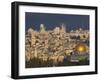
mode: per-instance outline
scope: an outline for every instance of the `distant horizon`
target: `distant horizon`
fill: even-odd
[[[89,15],[79,15],[65,14],[54,14],[44,13],[40,13],[26,12],[25,15],[25,30],[26,30],[31,27],[32,28],[35,30],[39,31],[40,29],[40,24],[44,24],[44,27],[46,27],[46,30],[51,30],[55,28],[56,27],[61,27],[62,24],[64,24],[66,28],[66,30],[70,31],[71,30],[76,30],[80,28],[82,28],[84,30],[89,30]]]
[[[72,30],[74,31],[79,30],[81,28],[83,30],[89,30],[87,29],[83,29],[80,27],[77,29]],[[34,27],[28,27],[28,29],[26,31],[30,28],[31,28],[36,31],[39,31],[40,29],[39,30],[35,30]],[[51,29],[47,30],[45,26],[45,30],[49,31]],[[61,26],[58,27],[61,28]],[[56,28],[55,26],[54,29]],[[53,30],[52,28],[51,30]],[[71,31],[71,30],[70,29],[70,31]]]

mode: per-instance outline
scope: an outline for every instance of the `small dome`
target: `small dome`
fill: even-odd
[[[28,33],[33,33],[35,31],[31,28],[29,28],[28,31]]]

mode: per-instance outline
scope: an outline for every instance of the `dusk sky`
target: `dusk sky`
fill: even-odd
[[[46,30],[51,30],[55,28],[55,27],[59,27],[61,24],[65,24],[66,25],[66,29],[69,30],[75,30],[79,28],[79,27],[83,29],[89,29],[89,15],[78,15],[64,14],[56,14],[42,13],[36,13],[26,12],[25,15],[25,23],[26,31],[29,27],[33,27],[34,30],[39,30],[40,28],[40,24],[44,24],[44,25],[46,28]]]

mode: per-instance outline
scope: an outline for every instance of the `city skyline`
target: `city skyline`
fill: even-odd
[[[25,26],[26,30],[31,27],[35,30],[39,31],[40,29],[40,24],[44,24],[44,25],[46,28],[46,30],[51,30],[55,28],[55,27],[59,27],[62,25],[60,24],[64,24],[66,27],[66,29],[70,31],[71,30],[75,30],[79,28],[81,28],[85,30],[89,30],[89,16],[87,15],[78,15],[64,14],[56,14],[42,13],[36,13],[26,12],[25,15],[25,24],[26,22]]]
[[[80,15],[62,14],[58,14],[40,13],[36,13],[26,12],[25,15],[25,35],[25,67],[27,68],[44,67],[50,67],[67,66],[74,66],[85,65],[89,65],[89,29],[89,16],[87,15]]]
[[[87,30],[81,30],[81,29],[77,31],[78,30],[74,31],[66,32],[65,29],[65,27],[61,26],[63,27],[56,27],[52,30],[48,31],[46,31],[43,24],[41,24],[40,29],[39,31],[34,30],[33,28],[29,28],[26,32],[27,32],[25,35],[25,56],[26,62],[25,60],[26,65],[25,66],[26,68],[43,67],[64,66],[70,66],[85,65],[89,65],[89,31]]]

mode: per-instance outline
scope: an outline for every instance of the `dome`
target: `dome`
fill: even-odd
[[[33,33],[35,31],[31,28],[29,28],[28,31],[28,33]]]

